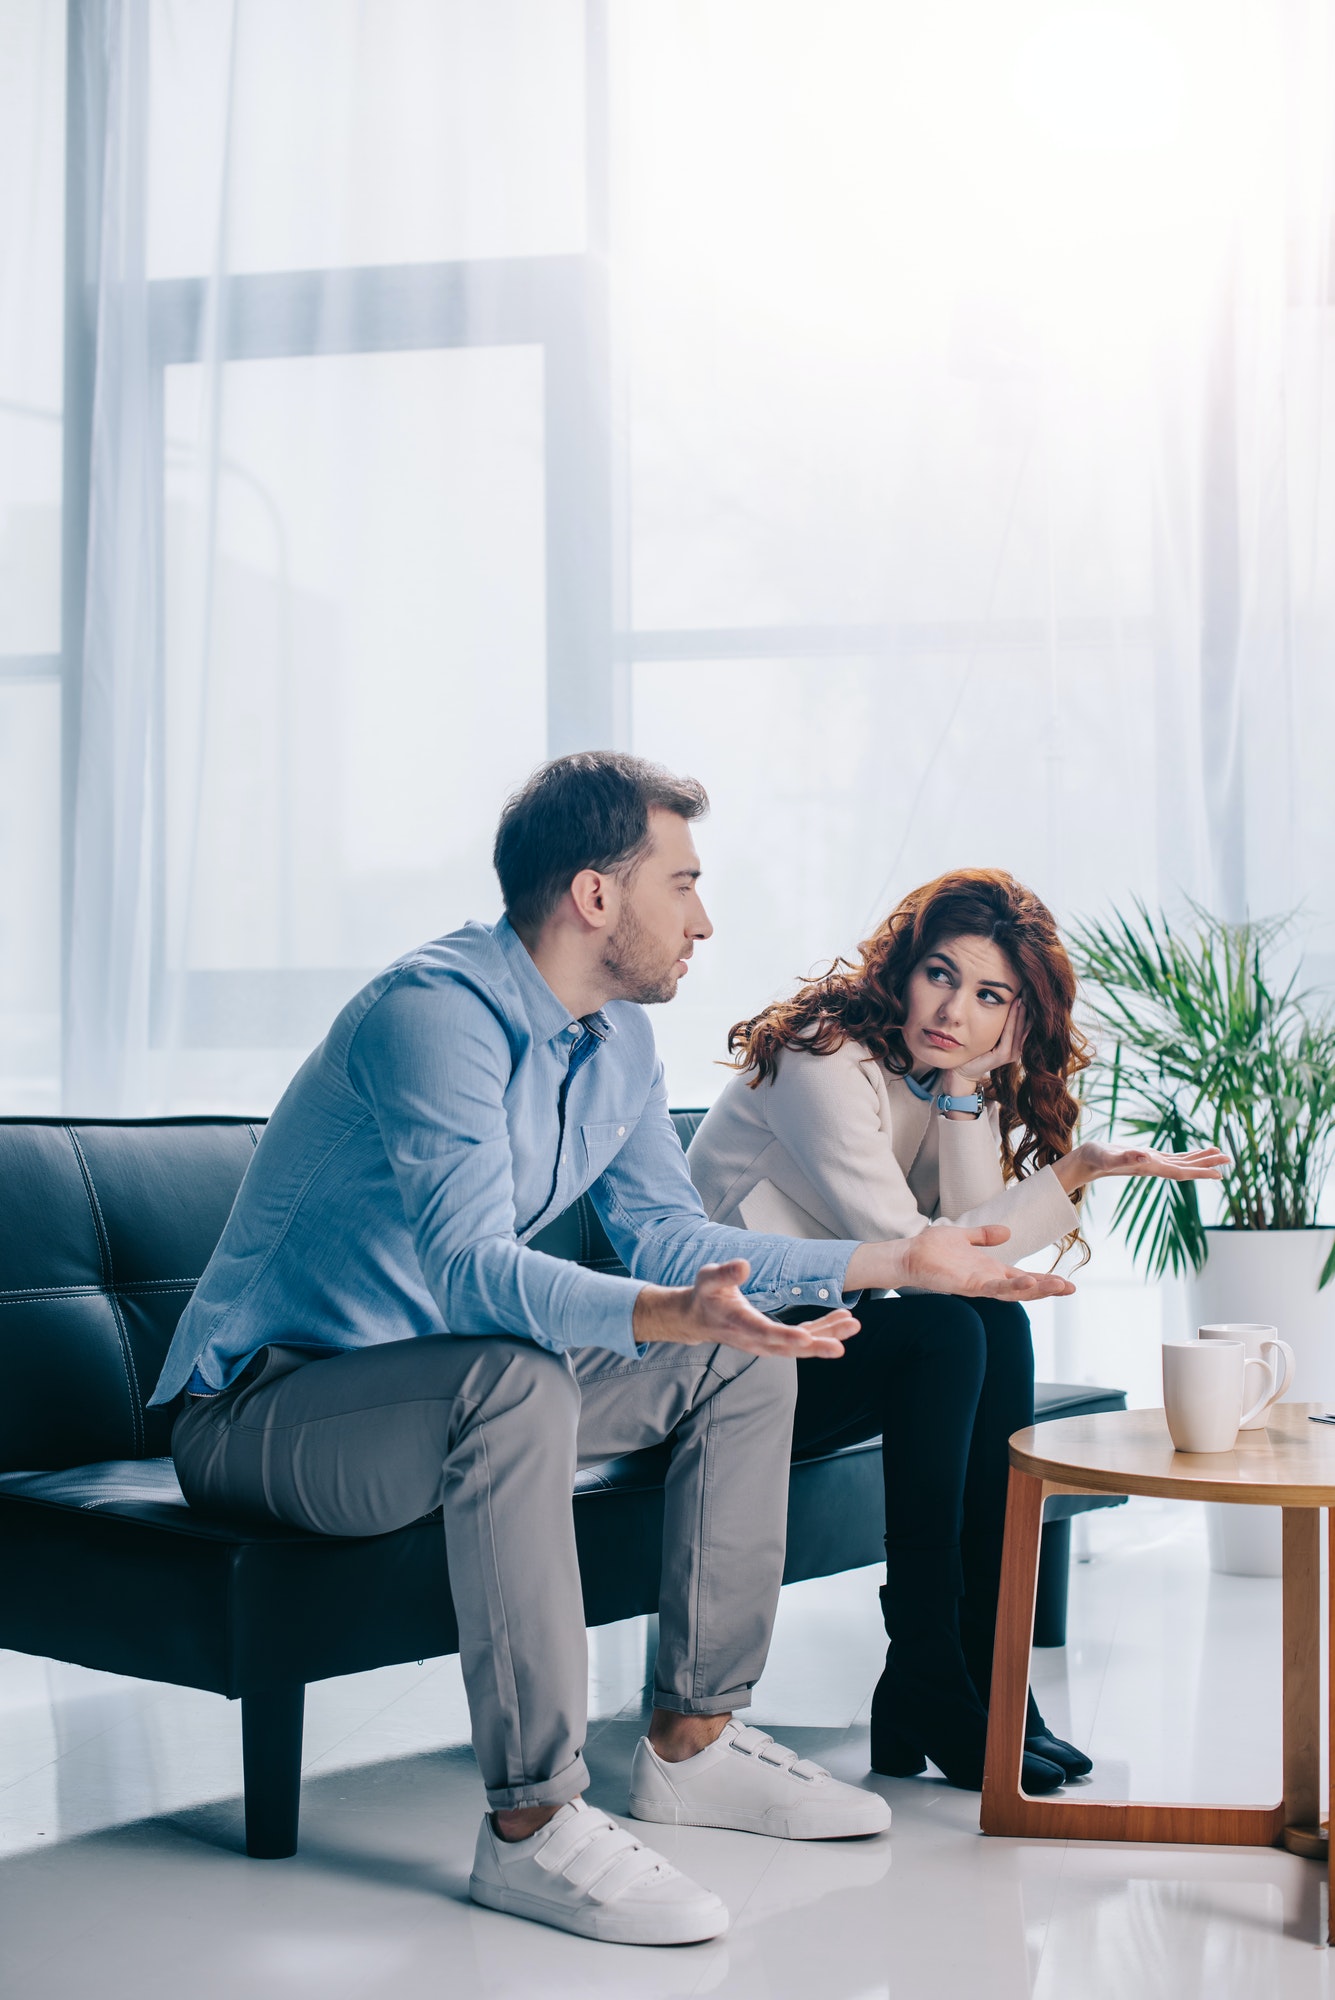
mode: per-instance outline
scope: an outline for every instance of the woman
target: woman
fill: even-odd
[[[1036,896],[1000,870],[958,870],[911,893],[862,946],[857,964],[845,960],[730,1031],[729,1048],[740,1071],[703,1122],[688,1152],[692,1174],[713,1220],[797,1236],[872,1240],[909,1235],[938,1223],[1005,1223],[1012,1234],[999,1255],[1012,1262],[1046,1246],[1080,1244],[1078,1203],[1088,1183],[1105,1175],[1218,1178],[1226,1157],[1214,1150],[1178,1155],[1071,1142],[1080,1109],[1068,1086],[1091,1054],[1072,1017],[1076,979],[1051,914]],[[800,1364],[794,1448],[798,1456],[882,1433],[888,1581],[880,1594],[891,1648],[871,1706],[871,1765],[885,1775],[916,1775],[929,1757],[952,1783],[977,1790],[982,1780],[1011,1433],[1033,1423],[1033,1356],[1027,1315],[1017,1304],[912,1295],[864,1298],[857,1311],[863,1329],[840,1361]],[[1089,1759],[1048,1731],[1030,1694],[1024,1766],[1025,1790],[1046,1791],[1092,1769]]]

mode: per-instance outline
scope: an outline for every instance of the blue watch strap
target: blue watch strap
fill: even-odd
[[[984,1097],[981,1083],[975,1092],[967,1096],[938,1095],[915,1079],[910,1071],[904,1075],[904,1081],[912,1094],[920,1100],[929,1103],[935,1102],[941,1112],[969,1112],[976,1116],[981,1114],[984,1104]]]
[[[939,1109],[942,1113],[957,1112],[969,1112],[976,1117],[982,1114],[984,1102],[982,1089],[980,1085],[975,1092],[967,1096],[939,1095],[936,1101]]]

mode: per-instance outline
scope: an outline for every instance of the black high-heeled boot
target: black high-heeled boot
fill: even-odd
[[[929,1757],[951,1784],[963,1789],[982,1789],[988,1717],[970,1678],[959,1641],[957,1570],[946,1552],[933,1552],[926,1561],[915,1552],[916,1561],[891,1558],[892,1581],[879,1592],[890,1644],[884,1670],[872,1698],[870,1763],[879,1774],[906,1777],[920,1774]],[[1065,1781],[1061,1767],[1026,1751],[1021,1781],[1026,1792],[1040,1794],[1054,1790]]]
[[[1073,1745],[1052,1735],[1038,1708],[1033,1692],[1028,1689],[1025,1734],[1025,1752],[1060,1767],[1064,1781],[1089,1775],[1093,1768],[1093,1761]],[[991,1674],[996,1621],[972,1614],[967,1597],[961,1609],[960,1623],[962,1648],[970,1676],[984,1704],[990,1703]]]

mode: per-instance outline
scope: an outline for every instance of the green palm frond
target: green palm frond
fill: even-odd
[[[1297,971],[1278,984],[1271,969],[1273,951],[1291,927],[1291,917],[1227,923],[1193,902],[1181,927],[1137,899],[1131,910],[1073,926],[1071,955],[1081,978],[1084,1022],[1103,1052],[1082,1080],[1082,1097],[1096,1127],[1176,1150],[1217,1144],[1235,1163],[1222,1188],[1225,1225],[1258,1229],[1311,1227],[1335,1150],[1335,1020],[1327,1006],[1299,987]],[[1114,1211],[1138,1262],[1155,1276],[1202,1267],[1207,1247],[1194,1184],[1146,1180],[1127,1183]],[[1335,1278],[1334,1251],[1320,1282]]]

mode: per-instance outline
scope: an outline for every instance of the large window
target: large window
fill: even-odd
[[[64,839],[74,885],[67,923],[66,1100],[108,1108],[253,1108],[270,1104],[343,1000],[389,957],[468,917],[496,914],[488,849],[498,803],[549,751],[604,738],[613,696],[605,182],[602,9],[571,0],[353,6],[164,0],[125,19],[106,71],[95,66],[80,129],[103,128],[102,183],[82,190],[93,207],[111,191],[115,230],[102,229],[96,312],[71,330],[69,367],[95,407],[71,512],[94,524],[87,560],[93,612],[70,654],[75,713],[91,714],[105,784],[68,797]],[[100,0],[76,0],[72,19],[95,55],[108,43]],[[97,694],[114,677],[111,717]],[[108,508],[108,471],[124,490]]]
[[[263,1111],[365,974],[428,935],[498,910],[487,853],[500,799],[543,755],[598,743],[634,747],[704,779],[715,807],[700,836],[717,933],[656,1025],[677,1104],[715,1095],[728,1025],[859,939],[905,889],[960,861],[1009,866],[1067,916],[1114,901],[1201,898],[1226,916],[1302,905],[1309,977],[1335,971],[1335,790],[1327,781],[1335,607],[1329,112],[1314,13],[1062,0],[953,0],[926,13],[902,0],[229,0],[11,0],[0,80],[0,184],[8,201],[0,353],[0,1090],[15,1109]]]
[[[13,0],[0,30],[0,184],[17,193],[20,209],[8,218],[0,264],[0,591],[0,1095],[9,1109],[45,1109],[58,1100],[60,1063],[60,864],[62,660],[61,616],[62,374],[65,33],[60,9],[39,0]]]

